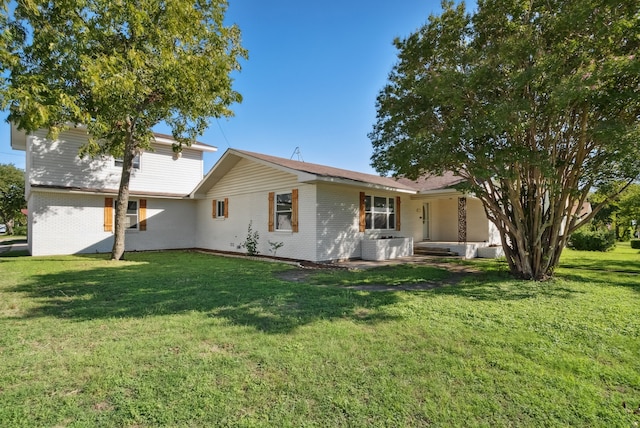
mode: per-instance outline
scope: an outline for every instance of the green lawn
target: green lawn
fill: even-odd
[[[640,403],[640,253],[622,244],[612,253],[567,252],[554,280],[543,283],[516,281],[507,277],[503,262],[476,261],[482,272],[464,278],[459,284],[421,291],[362,292],[344,286],[447,281],[449,274],[436,268],[403,266],[363,272],[321,271],[300,283],[277,278],[289,265],[186,252],[127,253],[127,262],[110,262],[103,255],[35,258],[0,256],[0,427],[63,426],[346,426],[536,426],[632,427],[640,424],[640,415],[632,413]]]

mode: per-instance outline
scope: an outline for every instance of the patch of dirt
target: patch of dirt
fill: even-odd
[[[451,286],[457,284],[464,278],[478,272],[478,270],[470,266],[459,265],[451,263],[435,262],[429,260],[418,263],[448,270],[451,275],[444,280],[440,281],[405,284],[398,285],[378,284],[367,284],[348,286],[343,287],[348,289],[368,291],[415,291],[428,290],[445,286]],[[282,280],[293,282],[303,282],[312,274],[319,269],[329,270],[344,269],[349,269],[349,266],[337,266],[333,265],[313,264],[316,266],[310,267],[303,267],[278,273],[277,277]]]
[[[426,265],[443,269],[450,272],[450,277],[440,281],[395,285],[381,284],[366,284],[342,287],[348,289],[370,291],[413,291],[428,290],[440,287],[451,286],[459,283],[464,278],[479,272],[476,267],[444,262],[435,257],[421,256],[415,256],[402,260],[398,259],[384,262],[365,262],[358,260],[350,262],[321,263],[262,255],[254,256],[248,256],[242,253],[229,251],[209,250],[197,248],[192,251],[216,254],[225,256],[286,263],[294,266],[297,268],[277,273],[276,278],[291,282],[303,282],[312,274],[318,271],[366,269],[379,266],[405,263],[410,264]]]

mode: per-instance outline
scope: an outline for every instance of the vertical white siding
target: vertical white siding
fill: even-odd
[[[30,224],[29,243],[31,254],[35,256],[44,255],[104,252],[110,252],[113,244],[113,232],[104,232],[104,196],[40,192],[34,191],[31,195],[29,202],[29,214]],[[195,247],[196,225],[195,202],[190,200],[175,200],[147,198],[147,231],[126,232],[126,251],[184,248]]]
[[[48,140],[43,130],[28,137],[27,162],[28,179],[31,184],[82,188],[117,189],[120,181],[121,167],[115,166],[113,158],[109,156],[94,158],[86,157],[82,159],[78,156],[78,150],[87,140],[86,132],[79,130],[70,130],[62,133],[57,141]],[[202,152],[193,149],[185,148],[180,159],[174,159],[171,147],[163,145],[154,145],[154,151],[146,152],[141,155],[141,168],[133,171],[130,184],[131,191],[161,192],[186,195],[192,191],[202,178]]]

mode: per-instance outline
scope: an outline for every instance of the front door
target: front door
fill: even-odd
[[[423,226],[423,240],[429,240],[431,239],[430,230],[430,204],[428,203],[424,203],[422,208],[423,212],[422,218]]]

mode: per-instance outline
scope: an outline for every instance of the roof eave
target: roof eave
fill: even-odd
[[[337,177],[325,176],[316,176],[315,182],[319,182],[337,184],[347,185],[357,187],[388,191],[402,193],[412,194],[416,194],[417,191],[410,189],[402,188],[394,186],[389,186],[376,183],[371,183],[354,180],[351,180]]]

